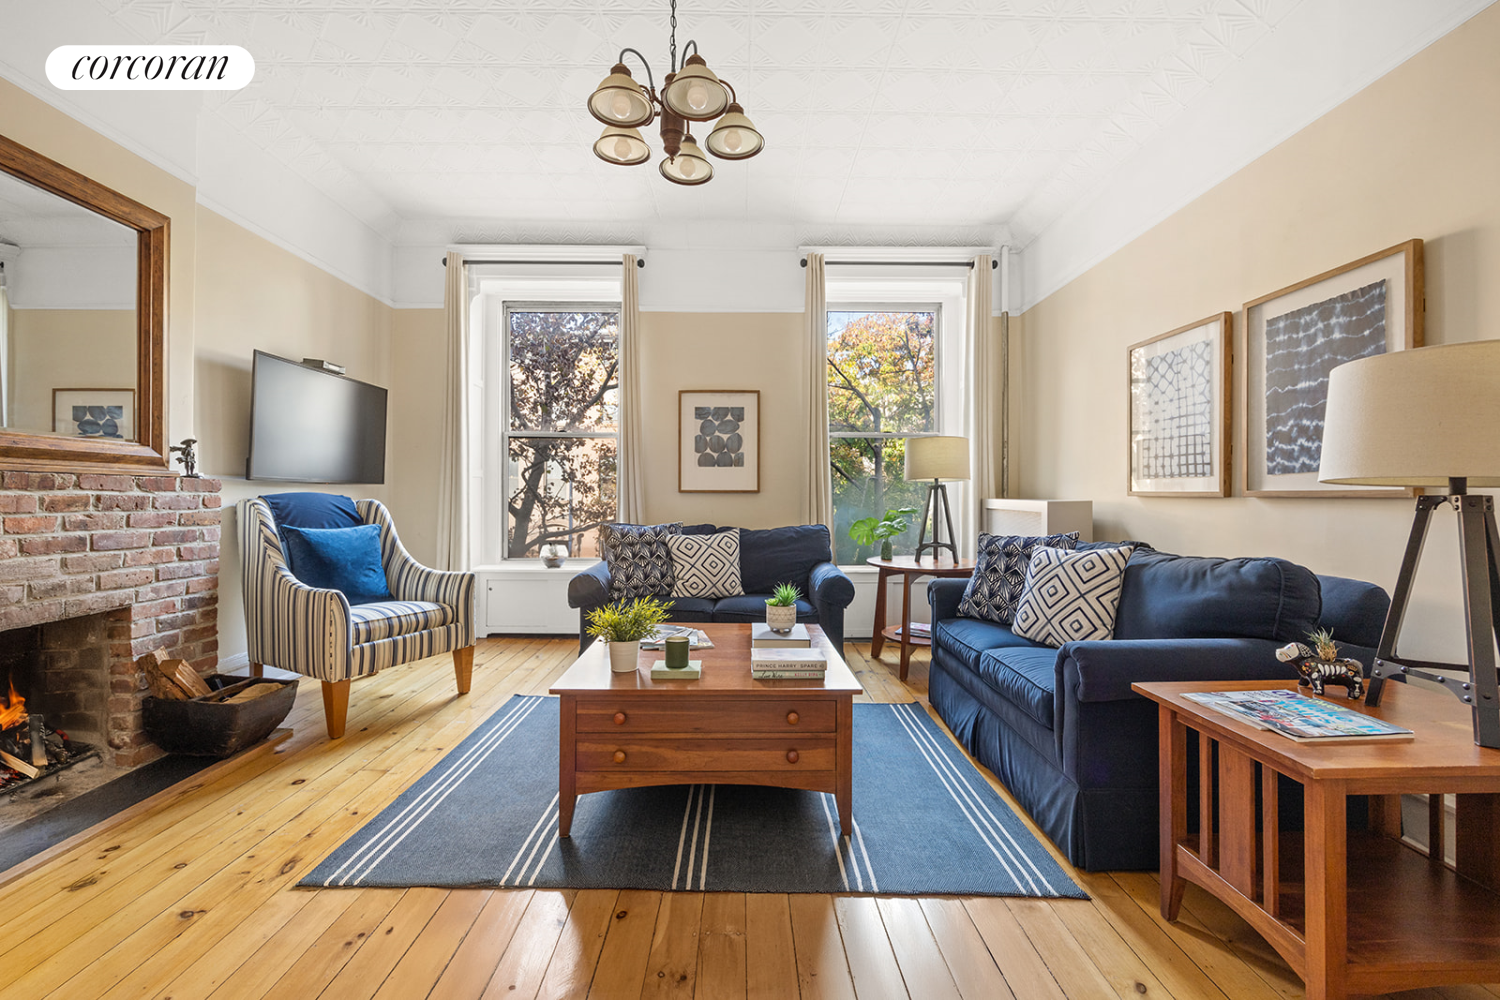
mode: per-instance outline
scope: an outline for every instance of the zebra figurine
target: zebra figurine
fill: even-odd
[[[1275,655],[1279,661],[1292,663],[1299,673],[1299,686],[1310,687],[1315,695],[1323,696],[1325,684],[1343,685],[1346,689],[1348,699],[1361,699],[1364,694],[1363,665],[1358,661],[1347,658],[1338,658],[1335,651],[1333,658],[1325,659],[1311,648],[1299,642],[1292,642],[1276,650]]]

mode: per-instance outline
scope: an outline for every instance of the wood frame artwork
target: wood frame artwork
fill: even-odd
[[[679,390],[679,492],[711,492],[756,493],[760,491],[760,390]],[[723,464],[723,455],[743,456],[731,464]],[[715,465],[704,464],[704,455],[714,458]],[[716,425],[713,433],[707,433],[706,426],[711,422]]]
[[[85,388],[63,387],[52,389],[53,408],[53,432],[58,434],[131,441],[134,437],[135,391],[129,388]],[[102,425],[99,433],[93,433],[93,427],[85,429],[69,416],[64,416],[64,407],[71,409],[80,406],[96,408],[96,412],[88,415]],[[99,414],[97,408],[112,407],[117,403],[123,412],[114,435],[107,423],[113,413]],[[72,394],[71,398],[63,394]]]
[[[1411,488],[1351,488],[1317,482],[1328,371],[1339,364],[1365,356],[1423,346],[1424,299],[1423,241],[1414,238],[1245,303],[1237,352],[1242,361],[1235,374],[1238,388],[1237,475],[1245,497],[1397,498],[1414,496],[1421,491]]]
[[[1129,346],[1127,353],[1127,494],[1145,497],[1225,497],[1230,491],[1231,341],[1234,317],[1227,310]]]
[[[45,471],[112,470],[127,472],[159,472],[167,468],[165,397],[166,295],[170,218],[0,134],[0,171],[137,231],[136,311],[137,315],[136,360],[137,367],[133,441],[110,440],[99,437],[68,437],[24,432],[0,427],[0,466],[10,469]]]

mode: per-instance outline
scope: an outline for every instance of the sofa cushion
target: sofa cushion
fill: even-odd
[[[1074,549],[1080,534],[1075,532],[1045,536],[1020,536],[979,534],[977,563],[959,605],[959,616],[986,620],[1008,625],[1013,621],[1015,608],[1024,590],[1025,577],[1031,556],[1035,549],[1042,546],[1064,549]]]
[[[1320,625],[1332,629],[1336,642],[1373,648],[1378,646],[1387,613],[1390,606],[1390,598],[1382,588],[1372,583],[1334,576],[1319,576],[1321,599]]]
[[[976,672],[980,679],[1011,703],[1049,730],[1054,727],[1054,692],[1058,651],[1047,647],[1008,647],[989,650],[980,656]]]
[[[610,574],[610,597],[615,601],[651,596],[666,596],[673,592],[673,582],[671,555],[664,541],[665,536],[680,534],[681,522],[653,525],[642,525],[611,523],[600,526],[600,546]]]
[[[1322,609],[1318,578],[1308,569],[1283,559],[1266,557],[1230,559],[1182,556],[1148,550],[1136,550],[1126,568],[1114,632],[1115,639],[1254,638],[1284,642],[1304,639],[1307,632],[1317,627]]]
[[[286,548],[289,569],[298,580],[310,587],[339,590],[353,605],[392,600],[381,559],[381,529],[377,524],[354,527],[320,529],[285,526],[281,529]]]
[[[933,643],[955,656],[971,670],[976,669],[981,654],[990,649],[1004,647],[1034,648],[1042,645],[1016,635],[1009,627],[977,619],[953,618],[941,621],[932,631]]]
[[[739,535],[738,528],[701,536],[667,535],[664,539],[671,557],[675,593],[693,597],[718,598],[742,594]]]
[[[712,619],[716,622],[764,622],[766,618],[766,609],[765,602],[772,594],[767,593],[751,594],[722,598],[715,603]],[[796,603],[798,621],[817,621],[816,611],[808,601],[799,599]]]
[[[452,624],[456,621],[455,609],[449,605],[418,601],[382,601],[352,606],[350,617],[353,634],[353,643],[357,645],[379,641],[397,636],[413,634]]]
[[[740,529],[741,581],[746,594],[770,594],[778,583],[791,582],[807,594],[809,577],[815,565],[832,561],[829,532],[825,525],[802,525],[767,529]]]
[[[1132,550],[1120,547],[1073,551],[1042,547],[1034,551],[1028,570],[1025,589],[1018,605],[1013,628],[1016,634],[1056,648],[1069,641],[1105,640],[1112,639],[1123,574]]]

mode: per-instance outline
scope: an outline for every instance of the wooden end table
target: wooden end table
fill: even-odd
[[[1308,1000],[1341,1000],[1351,994],[1372,994],[1457,983],[1500,981],[1500,751],[1473,745],[1470,710],[1448,695],[1400,683],[1388,685],[1378,710],[1337,696],[1329,700],[1415,731],[1413,740],[1357,743],[1301,742],[1255,728],[1182,697],[1189,692],[1296,687],[1294,682],[1237,682],[1135,683],[1132,689],[1160,704],[1161,911],[1167,920],[1177,919],[1186,882],[1196,883],[1227,904],[1264,936],[1306,983]],[[1400,841],[1402,793],[1456,794],[1456,870],[1443,863],[1442,799],[1433,802],[1432,857]],[[1304,831],[1280,831],[1277,774],[1302,785],[1305,805]],[[1186,756],[1190,730],[1195,731],[1200,763],[1217,759],[1217,766],[1200,766],[1198,830],[1188,832]],[[1345,800],[1353,795],[1370,796],[1370,831],[1347,829]]]
[[[709,635],[715,647],[690,654],[702,662],[701,679],[652,681],[649,667],[664,654],[659,650],[642,650],[636,672],[612,673],[606,643],[595,640],[549,689],[560,697],[559,834],[568,838],[578,793],[643,786],[704,783],[765,785],[828,792],[836,796],[841,833],[852,834],[852,700],[863,688],[818,625],[807,626],[814,645],[826,654],[828,664],[824,680],[754,680],[750,671],[750,624],[691,624]]]
[[[879,659],[886,640],[900,642],[899,678],[904,681],[907,677],[912,648],[931,646],[929,637],[914,637],[909,634],[911,622],[911,586],[917,577],[928,576],[944,578],[967,577],[972,575],[976,561],[969,559],[934,558],[930,557],[919,560],[913,556],[897,556],[889,560],[871,556],[866,562],[879,569],[871,655]],[[902,619],[900,626],[887,626],[887,579],[893,575],[901,575],[903,588]]]

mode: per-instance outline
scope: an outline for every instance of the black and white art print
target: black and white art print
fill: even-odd
[[[684,390],[679,393],[679,492],[759,492],[760,434],[759,390]]]
[[[1131,346],[1128,352],[1129,392],[1129,494],[1140,496],[1225,496],[1229,487],[1225,454],[1229,398],[1228,345],[1232,322],[1230,313],[1221,313]]]
[[[1246,304],[1245,389],[1246,418],[1242,423],[1242,470],[1246,495],[1405,495],[1404,489],[1357,489],[1318,483],[1329,375],[1334,368],[1350,361],[1421,345],[1421,241],[1411,241]]]

